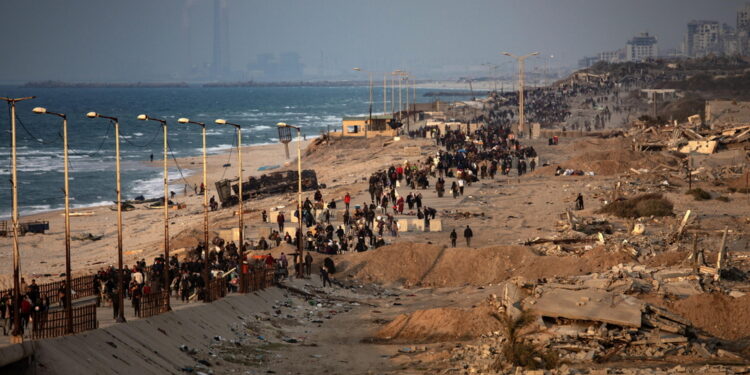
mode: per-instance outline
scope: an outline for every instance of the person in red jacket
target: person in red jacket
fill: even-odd
[[[29,321],[32,311],[32,305],[31,301],[27,295],[22,298],[20,305],[21,321],[21,326],[22,328],[21,333],[28,325]]]
[[[266,266],[274,266],[275,264],[275,260],[271,254],[269,253],[266,258],[265,261]]]
[[[350,204],[351,200],[351,197],[348,191],[344,197],[344,201],[347,212],[349,209]]]

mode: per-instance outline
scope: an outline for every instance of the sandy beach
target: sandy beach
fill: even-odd
[[[76,238],[83,235],[103,236],[101,240],[73,240],[71,254],[73,275],[88,274],[101,267],[116,263],[116,239],[117,227],[116,213],[113,209],[116,205],[71,209],[71,237]],[[46,234],[27,234],[19,239],[21,258],[21,272],[27,280],[36,279],[38,283],[58,279],[64,271],[64,222],[63,209],[20,217],[21,222],[37,220],[49,221],[50,229]],[[137,209],[123,213],[123,220],[125,263],[130,264],[142,258],[151,259],[160,249],[163,240],[162,211],[139,205]],[[175,201],[187,205],[186,209],[171,211],[170,235],[174,237],[202,225],[202,196],[195,196],[193,186],[202,182],[202,157],[189,157],[177,159],[181,169],[189,174],[185,181],[181,179],[170,181],[170,190],[176,193]],[[265,174],[257,169],[263,166],[280,166],[272,171],[283,170],[287,162],[296,160],[296,142],[291,142],[290,153],[294,159],[285,160],[284,146],[279,144],[242,147],[244,178]],[[209,182],[209,197],[215,194],[214,182],[223,178],[236,179],[238,175],[236,151],[207,156],[207,178]],[[0,242],[0,290],[12,285],[12,237],[1,237]],[[155,159],[153,163],[145,162],[146,167],[162,168],[162,160]],[[176,241],[171,248],[178,249],[188,243]],[[225,212],[211,212],[211,217],[222,216]],[[302,141],[302,147],[306,148],[313,140]],[[175,168],[174,161],[170,159],[170,172]],[[253,208],[253,202],[247,202],[246,210]],[[185,184],[191,185],[185,195]],[[111,201],[117,197],[112,194]],[[225,168],[226,163],[232,164]]]

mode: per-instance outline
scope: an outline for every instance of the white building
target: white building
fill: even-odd
[[[627,42],[626,49],[626,61],[642,61],[658,58],[658,45],[656,37],[646,32],[635,36]]]

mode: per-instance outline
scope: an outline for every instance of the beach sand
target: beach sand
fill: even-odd
[[[117,229],[116,204],[106,206],[71,209],[72,215],[86,215],[71,217],[71,238],[89,234],[96,236],[104,235],[100,241],[72,240],[71,258],[73,266],[73,275],[86,274],[100,267],[117,263]],[[65,271],[64,222],[63,209],[20,217],[20,221],[42,220],[49,221],[50,229],[46,234],[28,234],[18,239],[21,258],[21,272],[29,283],[35,277],[38,283],[58,278]],[[123,212],[123,243],[125,264],[130,264],[142,258],[149,260],[157,253],[163,251],[163,210],[150,209],[140,204],[135,211]],[[202,196],[195,195],[192,187],[184,194],[186,184],[200,186],[202,179],[202,158],[198,157],[178,158],[179,167],[190,172],[185,181],[181,179],[170,181],[170,190],[177,194],[174,201],[187,204],[187,209],[171,211],[170,233],[172,237],[188,229],[202,224]],[[243,147],[243,177],[257,176],[268,172],[258,171],[259,167],[277,165],[281,167],[270,171],[281,170],[287,162],[296,160],[296,142],[291,142],[289,151],[295,159],[285,160],[284,145],[278,144]],[[207,176],[210,196],[216,195],[214,182],[224,178],[237,179],[237,155],[236,151],[231,154],[227,153],[207,156]],[[12,286],[12,237],[0,237],[0,290]],[[158,159],[151,163],[145,161],[146,167],[161,169],[163,164]],[[211,212],[211,218],[223,215],[225,211]],[[306,148],[313,140],[302,141],[302,147]],[[170,172],[175,166],[174,161],[170,159]],[[117,198],[113,193],[110,198],[113,202]],[[222,167],[229,162],[230,167]]]

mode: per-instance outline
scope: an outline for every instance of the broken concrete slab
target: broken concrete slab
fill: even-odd
[[[640,328],[642,323],[641,315],[644,303],[635,298],[625,295],[608,292],[596,289],[573,290],[544,288],[541,288],[541,296],[534,300],[525,300],[525,307],[542,316],[556,318],[564,318],[576,320],[604,322],[622,326]]]

